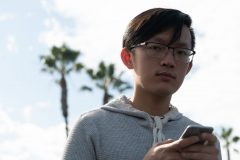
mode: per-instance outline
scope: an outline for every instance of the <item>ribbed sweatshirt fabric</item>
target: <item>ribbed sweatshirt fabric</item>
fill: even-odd
[[[62,159],[65,160],[142,160],[144,156],[153,145],[168,139],[177,140],[186,127],[191,124],[200,125],[181,114],[176,107],[171,105],[169,112],[162,116],[152,116],[131,106],[129,99],[125,95],[119,98],[114,100],[100,108],[81,115],[71,131],[67,141]],[[219,160],[221,160],[221,153],[218,141],[217,146],[219,150]]]

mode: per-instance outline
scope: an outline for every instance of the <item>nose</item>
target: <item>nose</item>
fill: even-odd
[[[170,49],[170,47],[165,55],[160,61],[161,66],[163,66],[167,67],[174,68],[176,64],[175,61],[174,54],[173,53],[173,49]]]

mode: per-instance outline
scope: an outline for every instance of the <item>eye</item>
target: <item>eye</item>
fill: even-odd
[[[148,48],[155,51],[162,52],[160,51],[165,51],[167,47],[163,45],[159,44],[149,43],[148,45],[147,43],[147,48]]]
[[[189,56],[190,55],[190,51],[186,49],[179,48],[175,48],[175,54],[177,54],[179,56]]]

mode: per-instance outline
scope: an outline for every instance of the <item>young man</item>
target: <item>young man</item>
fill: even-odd
[[[99,109],[83,114],[78,121],[72,130],[67,142],[63,158],[65,160],[164,160],[221,160],[220,148],[217,139],[214,135],[205,133],[200,137],[193,136],[188,138],[178,139],[188,124],[200,125],[179,113],[177,108],[170,104],[172,95],[179,89],[185,77],[191,69],[193,57],[195,53],[193,50],[195,45],[195,36],[191,24],[191,18],[186,14],[174,9],[155,8],[146,11],[140,14],[133,19],[128,26],[123,39],[123,48],[121,53],[121,57],[123,62],[127,68],[133,70],[134,76],[134,93],[132,98],[128,98],[123,96],[110,102]],[[200,139],[208,142],[204,144],[199,144]]]

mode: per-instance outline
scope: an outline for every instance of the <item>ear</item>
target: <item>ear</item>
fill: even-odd
[[[132,56],[133,55],[131,55],[129,50],[125,48],[123,48],[121,52],[121,57],[122,61],[127,68],[129,69],[133,69]]]
[[[187,70],[186,75],[190,72],[191,68],[192,68],[193,62],[191,61],[188,66]]]

